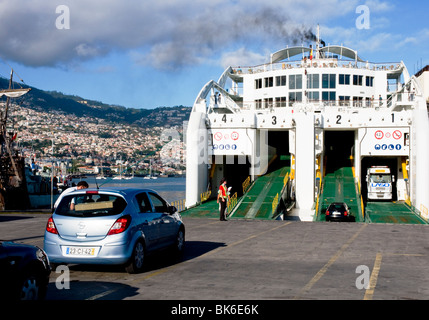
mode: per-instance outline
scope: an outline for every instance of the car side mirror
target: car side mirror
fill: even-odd
[[[168,211],[169,209],[169,214],[173,214],[178,211],[176,207],[174,206],[169,206]]]

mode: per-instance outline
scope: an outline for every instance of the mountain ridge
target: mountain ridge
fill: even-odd
[[[102,102],[83,98],[79,96],[66,94],[56,91],[46,91],[24,84],[14,82],[13,87],[32,88],[25,96],[13,100],[20,105],[35,110],[49,112],[49,111],[62,112],[66,114],[72,114],[79,117],[83,117],[88,116],[108,120],[117,123],[122,123],[147,127],[160,126],[171,126],[182,125],[183,121],[188,120],[192,108],[180,105],[181,106],[168,107],[162,106],[152,109],[147,109],[127,108],[123,106],[106,104]],[[0,76],[0,89],[7,89],[10,81]]]

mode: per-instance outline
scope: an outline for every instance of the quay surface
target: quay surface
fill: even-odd
[[[340,223],[234,219],[224,222],[214,218],[198,218],[184,217],[186,228],[186,251],[181,261],[175,261],[165,254],[160,254],[149,259],[144,273],[131,275],[118,267],[70,265],[70,289],[57,290],[56,281],[60,274],[52,271],[47,300],[186,300],[190,301],[227,300],[344,300],[429,299],[429,279],[426,272],[429,255],[429,225],[369,223]],[[0,218],[1,239],[43,246],[43,234],[49,214],[20,213],[1,213]]]

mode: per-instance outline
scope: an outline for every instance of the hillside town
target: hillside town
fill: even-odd
[[[183,134],[188,114],[186,107],[151,114],[152,120],[159,124],[150,127],[136,124],[119,123],[91,116],[79,117],[72,114],[58,111],[52,111],[46,112],[16,105],[12,105],[10,116],[9,132],[13,135],[15,145],[33,167],[37,167],[40,171],[50,173],[53,166],[55,174],[61,176],[73,174],[78,175],[92,174],[97,175],[146,175],[150,173],[158,176],[183,175],[185,166],[184,140]],[[163,125],[165,116],[178,125]]]

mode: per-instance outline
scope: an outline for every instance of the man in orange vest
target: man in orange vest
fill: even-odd
[[[225,178],[222,178],[218,193],[217,202],[218,203],[220,203],[220,221],[226,221],[225,214],[226,209],[227,205],[227,198],[228,200],[227,191],[227,185],[226,187],[227,182]]]

